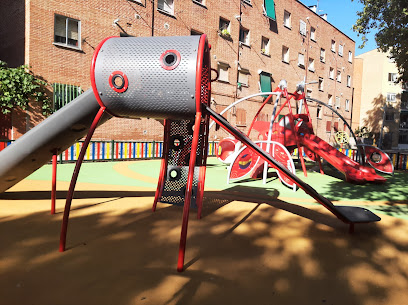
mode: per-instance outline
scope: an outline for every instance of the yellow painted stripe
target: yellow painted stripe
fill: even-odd
[[[137,146],[137,158],[140,158],[140,144],[138,141]]]
[[[124,143],[123,147],[124,151],[123,154],[123,158],[127,158],[128,156],[128,152],[127,154],[128,150],[128,143]]]
[[[76,161],[78,159],[80,151],[80,144],[78,141],[76,144],[76,152],[75,150]]]
[[[148,143],[148,157],[151,157],[152,155],[152,143]]]

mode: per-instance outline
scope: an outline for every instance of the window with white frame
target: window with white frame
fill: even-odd
[[[322,119],[322,111],[323,113],[322,108],[320,105],[318,107],[317,105],[316,112],[317,110],[316,114],[316,118],[318,119]]]
[[[228,63],[220,62],[218,62],[218,72],[219,76],[218,77],[218,81],[225,82],[229,82],[229,69],[230,67]]]
[[[306,36],[306,23],[302,20],[300,20],[300,26],[299,31],[301,35]]]
[[[353,55],[353,54],[350,50],[348,53],[348,60],[351,64],[352,63]]]
[[[310,38],[312,41],[316,41],[316,29],[313,27],[311,27],[310,34]]]
[[[336,44],[335,40],[331,40],[331,51],[335,52],[336,50]]]
[[[320,61],[323,63],[325,63],[325,49],[321,48],[320,51]]]
[[[350,109],[350,103],[349,99],[346,99],[345,102],[345,111],[349,111]]]
[[[347,87],[351,87],[351,76],[349,75],[347,75]]]
[[[388,81],[391,82],[396,82],[398,78],[398,74],[396,73],[388,73]]]
[[[306,91],[306,97],[311,98],[312,96],[312,89],[308,88]]]
[[[340,97],[336,96],[336,102],[335,106],[338,110],[339,109],[341,104],[340,105],[341,101],[340,103]]]
[[[261,46],[261,52],[262,54],[269,55],[270,53],[269,49],[270,49],[269,45],[270,41],[268,38],[264,37],[262,37]]]
[[[337,82],[341,82],[341,70],[337,70],[337,79],[336,77]]]
[[[241,25],[240,29],[240,33],[239,40],[242,44],[244,44],[248,46],[250,45],[250,41],[249,39],[250,33],[248,29],[244,28]]]
[[[166,13],[172,15],[174,15],[174,0],[157,0],[157,6],[158,10]]]
[[[282,46],[282,61],[286,63],[289,63],[289,48],[285,46]]]
[[[330,94],[328,94],[328,105],[332,106],[333,102],[332,95]]]
[[[329,78],[333,80],[334,78],[334,68],[330,67],[329,70]]]
[[[221,35],[225,37],[229,37],[231,36],[230,27],[230,21],[221,17],[220,16],[219,23],[219,31],[220,35]]]
[[[395,102],[396,100],[396,93],[387,93],[387,97],[386,98],[387,102]]]
[[[284,26],[290,29],[291,29],[291,13],[285,10],[284,11]]]
[[[339,44],[339,47],[338,52],[339,56],[343,56],[343,52],[344,46],[341,44]]]
[[[250,73],[248,69],[241,68],[238,72],[238,83],[242,85],[247,87],[249,84],[249,77]]]
[[[319,77],[318,84],[319,91],[323,91],[324,89],[324,79],[321,77]]]
[[[304,68],[305,64],[304,58],[304,54],[300,53],[298,55],[298,66]]]
[[[54,21],[54,44],[58,45],[77,49],[81,49],[80,28],[80,21],[71,18],[56,14]]]
[[[316,71],[315,70],[314,64],[314,60],[313,58],[309,58],[308,66],[308,70],[312,72]]]

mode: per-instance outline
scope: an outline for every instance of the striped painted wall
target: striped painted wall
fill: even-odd
[[[150,142],[128,141],[92,141],[89,146],[86,153],[85,160],[112,160],[135,159],[162,158],[163,142]],[[60,154],[58,159],[61,163],[65,162],[76,161],[79,155],[83,142],[77,142],[62,153]],[[395,169],[404,170],[408,170],[408,153],[388,152]],[[339,151],[355,161],[357,150],[339,148]],[[208,152],[208,156],[215,156],[218,142],[209,142]],[[12,144],[13,140],[2,140],[0,143],[0,151]],[[297,158],[297,149],[295,149],[292,155]]]

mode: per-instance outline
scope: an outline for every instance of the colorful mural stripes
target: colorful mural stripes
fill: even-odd
[[[117,141],[91,141],[85,155],[85,160],[110,160],[133,159],[162,158],[163,150],[163,142]],[[78,142],[71,146],[59,155],[59,162],[70,161],[76,161],[79,155],[82,146],[82,142]],[[408,170],[408,153],[390,152],[388,154],[392,161],[393,165],[396,170]],[[340,148],[339,151],[354,160],[356,159],[357,151],[352,149],[344,149]],[[215,156],[215,154],[218,142],[209,142],[208,149],[208,156]],[[11,145],[13,141],[9,140],[2,140],[0,143],[0,151]],[[292,156],[297,157],[297,149],[295,149]]]

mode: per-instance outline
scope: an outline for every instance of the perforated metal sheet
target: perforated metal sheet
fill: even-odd
[[[108,39],[102,46],[96,60],[95,67],[95,83],[101,99],[108,111],[114,115],[131,118],[148,117],[161,119],[168,118],[177,119],[192,118],[196,112],[195,85],[198,47],[200,36],[185,36],[181,37],[125,37]],[[121,71],[128,77],[128,89],[122,93],[114,92],[109,83],[109,76],[115,71]],[[181,59],[177,67],[171,70],[163,69],[159,59],[166,50],[175,50],[180,53]]]

